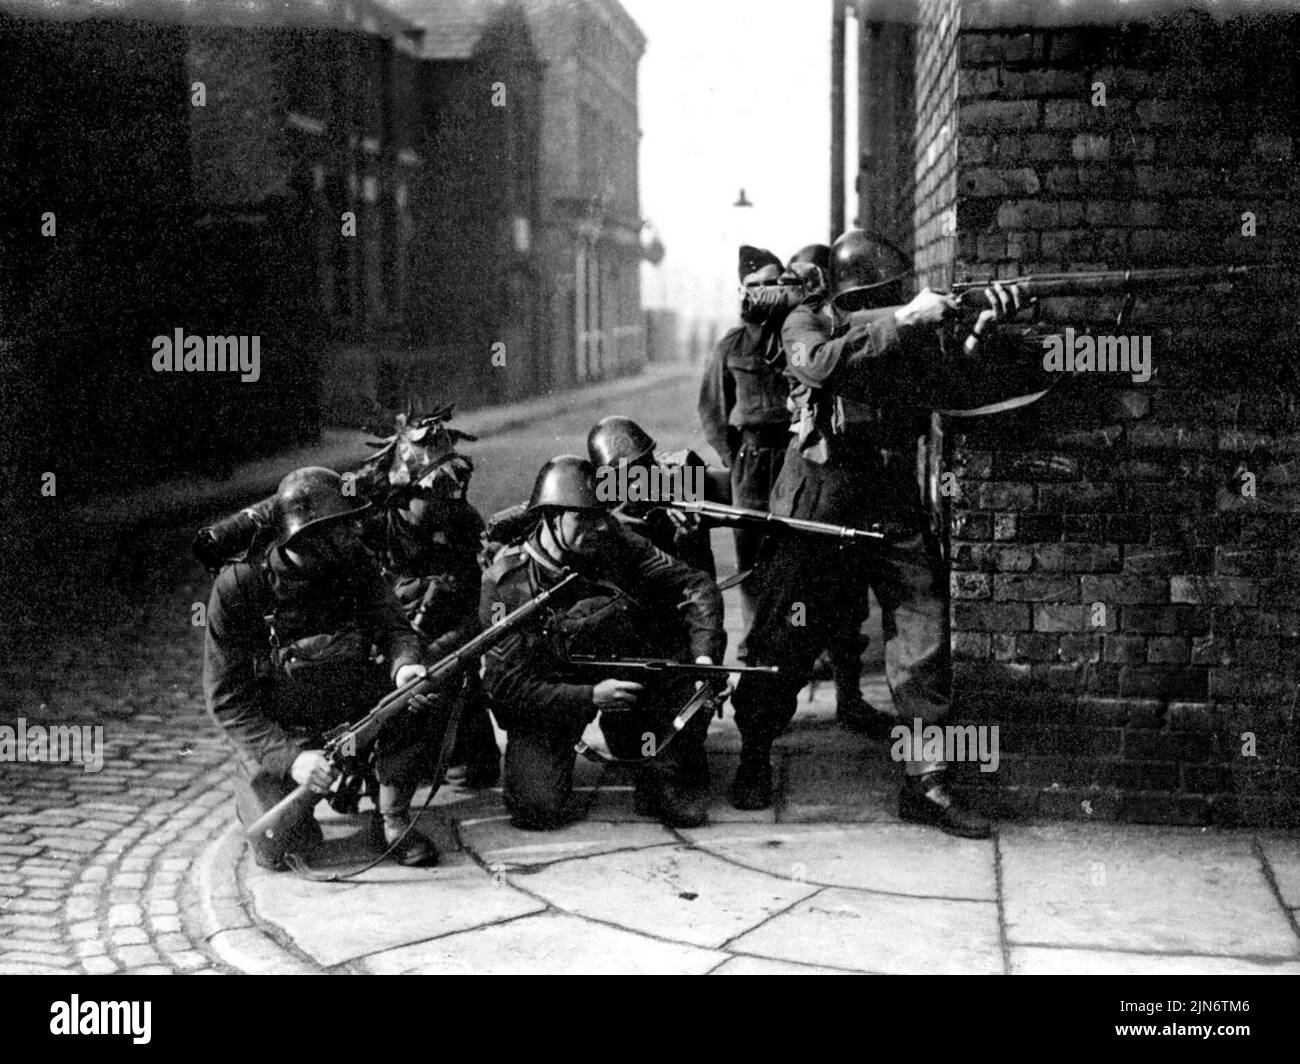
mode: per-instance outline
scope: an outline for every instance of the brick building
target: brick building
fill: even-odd
[[[108,18],[82,3],[7,1],[0,6],[0,110],[8,148],[0,162],[0,183],[6,191],[0,217],[0,353],[5,362],[6,464],[61,473],[60,491],[83,493],[198,466],[217,471],[243,455],[315,436],[321,421],[322,351],[383,336],[397,328],[405,295],[403,187],[413,162],[404,108],[415,64],[412,26],[366,0],[359,2],[180,3],[176,0],[123,0]],[[180,329],[188,333],[260,337],[260,377],[246,384],[233,374],[155,372],[151,365],[151,338]],[[346,211],[356,216],[356,239],[341,237]],[[42,231],[47,211],[56,227]]]
[[[463,406],[508,401],[545,390],[551,382],[542,333],[542,278],[536,235],[539,224],[539,150],[542,69],[520,3],[494,0],[386,0],[386,5],[423,30],[411,104],[412,145],[422,164],[409,190],[412,287],[407,308],[408,340],[403,348],[388,348],[378,355],[377,398],[385,407],[402,407],[409,397],[421,401],[455,399]]]
[[[546,65],[543,88],[540,226],[537,245],[548,287],[546,298],[547,345],[552,358],[552,383],[558,387],[632,372],[646,362],[640,291],[641,225],[638,183],[639,129],[637,95],[637,67],[645,46],[645,37],[617,0],[525,0],[534,42]]]
[[[1150,336],[1155,375],[1142,384],[1123,373],[1067,373],[1045,400],[984,420],[934,417],[929,438],[931,495],[951,556],[955,716],[967,722],[999,725],[1003,767],[992,777],[963,773],[967,788],[979,799],[1049,816],[1227,824],[1300,824],[1300,731],[1295,712],[1300,663],[1300,427],[1296,303],[1274,282],[1252,288],[1167,291],[1140,301],[1124,333]],[[1065,271],[1280,261],[1300,230],[1300,182],[1294,154],[1300,108],[1300,14],[1256,5],[1080,4],[926,0],[905,2],[838,3],[838,38],[859,48],[858,221],[891,237],[913,255],[918,281],[940,287],[954,281]],[[1048,301],[1040,332],[1114,332],[1119,298]],[[958,493],[950,499],[933,490],[943,470],[956,472]]]

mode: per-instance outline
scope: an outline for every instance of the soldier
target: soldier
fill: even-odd
[[[870,615],[869,582],[857,556],[842,556],[839,560],[843,568],[842,594],[840,598],[844,620],[829,635],[829,644],[814,665],[812,675],[824,679],[823,662],[828,664],[836,692],[836,717],[839,724],[848,729],[883,738],[894,719],[865,700],[861,693],[861,658],[868,641],[860,630]],[[829,291],[830,247],[822,244],[812,244],[797,251],[790,260],[785,281],[798,281],[804,298],[814,297],[824,299]],[[869,520],[866,514],[849,523],[855,527],[865,527]],[[791,398],[789,405],[793,414],[800,412],[797,403]]]
[[[907,262],[859,230],[844,233],[832,250],[832,301],[812,296],[787,316],[781,337],[800,418],[771,501],[773,513],[850,524],[867,515],[890,532],[889,545],[866,558],[866,567],[885,616],[887,677],[900,720],[937,723],[948,713],[947,576],[915,483],[916,401],[949,367],[940,365],[936,329],[958,307],[955,299],[926,289],[905,306],[899,306]],[[796,696],[816,653],[840,622],[841,570],[836,552],[807,537],[776,540],[760,572],[759,602],[747,642],[750,662],[780,664],[783,678],[765,685],[743,676],[732,699],[744,747],[731,795],[738,809],[764,808],[771,803],[770,746],[794,714]],[[953,835],[987,837],[990,822],[954,803],[945,784],[944,763],[923,761],[920,751],[908,749],[899,806],[902,819],[936,825]],[[999,319],[1016,311],[1018,296],[997,291],[990,314]],[[845,321],[846,313],[884,307],[866,320]]]
[[[660,457],[655,454],[656,442],[638,423],[627,417],[613,416],[602,419],[589,432],[587,440],[588,455],[597,472],[599,489],[602,477],[615,484],[620,473],[629,474],[638,467],[647,471],[688,473],[692,481],[698,480],[702,496],[705,470],[703,460],[690,451]],[[613,498],[601,500],[614,504],[612,512],[626,527],[647,539],[658,549],[713,577],[716,571],[708,530],[697,517],[668,510],[650,500]]]
[[[742,324],[723,335],[706,365],[699,394],[698,412],[706,439],[731,473],[731,504],[765,512],[789,441],[788,385],[779,369],[779,318],[790,309],[788,298],[798,290],[778,291],[783,268],[779,259],[769,251],[745,245],[740,248],[739,267]],[[734,531],[738,571],[753,569],[763,537],[762,531],[738,528]],[[740,587],[742,613],[747,628],[752,620],[753,601],[748,582]]]
[[[400,414],[390,445],[376,454],[361,478],[372,487],[365,493],[380,503],[366,520],[363,539],[379,560],[406,614],[422,641],[426,661],[432,664],[477,635],[481,572],[478,557],[485,522],[466,497],[474,463],[455,449],[457,441],[476,438],[445,425],[452,409],[446,406],[428,417],[413,419]],[[500,755],[477,670],[466,670],[456,694],[464,700],[448,776],[471,788],[491,787],[500,776]]]
[[[587,460],[567,454],[548,461],[538,474],[529,504],[537,526],[523,543],[503,549],[486,574],[480,613],[486,625],[557,582],[567,566],[581,575],[575,603],[513,634],[486,655],[484,681],[498,719],[508,733],[503,793],[514,824],[527,829],[551,830],[573,820],[572,780],[576,743],[596,715],[614,756],[634,759],[664,749],[641,763],[636,774],[636,811],[675,826],[697,826],[706,822],[707,764],[704,743],[710,713],[697,713],[668,745],[664,725],[694,692],[694,684],[676,678],[645,685],[611,678],[592,684],[565,669],[568,655],[648,655],[707,664],[721,660],[725,645],[720,592],[706,575],[668,556],[641,537],[624,529],[595,495],[595,469]]]
[[[324,795],[336,775],[322,751],[325,731],[366,714],[390,686],[399,686],[426,673],[417,639],[379,569],[359,541],[358,518],[367,508],[344,495],[342,477],[326,468],[308,467],[292,472],[281,481],[275,500],[279,531],[272,548],[257,563],[237,562],[223,569],[214,583],[207,615],[203,680],[208,712],[232,742],[237,752],[236,806],[239,819],[247,826],[301,783]],[[371,830],[390,844],[400,841],[393,855],[404,865],[437,863],[438,853],[426,838],[408,829],[410,800],[436,752],[426,713],[409,713],[381,734],[377,748],[378,807]],[[307,860],[323,836],[311,811],[288,830],[288,850]],[[257,864],[276,870],[284,868],[283,852],[261,840],[251,844]],[[377,666],[371,652],[377,645],[386,667]]]

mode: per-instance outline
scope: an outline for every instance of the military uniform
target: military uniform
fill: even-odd
[[[824,299],[810,299],[789,314],[782,330],[788,366],[801,416],[772,499],[774,514],[856,525],[866,516],[891,534],[886,548],[866,548],[860,570],[866,581],[859,587],[846,586],[837,548],[803,538],[774,540],[761,568],[757,611],[747,646],[750,663],[779,664],[784,673],[777,683],[756,683],[743,676],[732,699],[743,740],[754,751],[764,751],[793,717],[797,692],[807,678],[813,658],[842,622],[842,598],[866,594],[866,583],[873,587],[883,610],[886,639],[886,674],[900,720],[941,721],[948,709],[949,679],[946,576],[936,541],[930,534],[915,478],[915,464],[904,457],[916,441],[916,412],[908,403],[939,359],[932,330],[899,329],[891,315],[836,331]],[[920,775],[943,766],[908,760],[908,774]],[[796,603],[805,604],[798,623],[792,623]]]
[[[788,383],[779,371],[766,363],[773,346],[757,324],[744,324],[725,334],[712,354],[701,383],[698,411],[705,438],[730,469],[732,505],[767,512],[771,493],[781,468],[789,438]],[[738,570],[753,569],[764,534],[760,529],[734,529]],[[748,616],[753,604],[747,585],[741,585],[742,603]]]
[[[566,655],[656,656],[689,662],[704,654],[719,662],[726,647],[720,592],[706,575],[666,555],[643,538],[612,524],[598,559],[584,570],[577,589],[564,603],[505,639],[485,656],[484,683],[498,719],[508,734],[505,762],[505,801],[517,826],[538,829],[557,827],[572,817],[571,796],[575,744],[597,714],[590,674],[580,676],[565,668]],[[479,620],[486,625],[557,583],[562,571],[543,551],[536,532],[522,544],[505,548],[490,567],[484,581]],[[614,756],[638,759],[665,738],[666,725],[694,691],[691,680],[649,682],[634,709],[603,712],[600,727]],[[708,784],[704,744],[710,714],[701,711],[660,755],[646,762],[638,774],[638,791],[659,787],[702,796]]]
[[[462,499],[450,503],[436,526],[412,525],[391,508],[379,512],[366,527],[365,542],[379,560],[409,621],[420,636],[427,664],[432,665],[464,644],[479,632],[478,609],[482,574],[478,558],[485,523],[476,509]],[[463,701],[456,743],[450,763],[465,763],[495,774],[500,756],[477,669],[465,671],[458,691]]]
[[[323,747],[324,732],[360,718],[392,688],[392,679],[403,666],[420,663],[420,644],[377,565],[362,549],[328,578],[306,576],[276,547],[259,563],[240,562],[225,567],[215,580],[208,607],[203,672],[204,691],[209,714],[230,739],[237,752],[236,804],[241,823],[250,823],[295,788],[290,769],[300,753]],[[377,745],[376,774],[380,783],[410,791],[436,759],[437,746],[422,715],[410,714],[383,730]],[[293,830],[297,842],[309,847],[320,835],[311,814]],[[384,656],[382,667],[372,660],[372,646]]]

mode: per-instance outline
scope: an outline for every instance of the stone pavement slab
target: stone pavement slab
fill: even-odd
[[[1011,951],[1011,974],[1112,975],[1300,975],[1300,963],[1276,960],[1256,960],[1200,955],[1157,955],[1125,952],[1012,946]]]
[[[806,964],[819,964],[849,970],[903,974],[995,974],[1004,972],[996,906],[992,903],[902,897],[828,887],[730,944],[735,950]]]
[[[809,752],[788,754],[784,760],[784,803],[779,812],[779,820],[784,823],[878,823],[897,822],[897,796],[901,775],[895,775],[883,744],[868,744],[862,739],[836,728],[835,739],[845,748],[832,755]]]
[[[1250,836],[1184,829],[1145,829],[1083,824],[1004,827],[1000,840],[1008,940],[1014,945],[1054,945],[1181,954],[1192,953],[1300,959],[1300,946],[1255,857]]]
[[[596,821],[584,821],[553,832],[525,831],[512,826],[507,817],[461,823],[460,837],[492,871],[499,866],[508,870],[543,865],[573,858],[664,844],[675,841],[667,830],[656,821],[618,824]]]
[[[1284,904],[1291,909],[1300,908],[1300,837],[1293,834],[1272,834],[1261,836],[1260,844],[1276,882]]]
[[[774,825],[735,825],[702,828],[681,833],[700,849],[743,866],[799,882],[915,896],[994,901],[997,895],[993,845],[990,841],[959,839],[935,831],[925,832],[902,824],[867,824],[847,826],[784,824]]]
[[[392,864],[379,866],[355,880],[336,884],[320,884],[283,875],[251,874],[246,880],[251,899],[261,917],[279,927],[318,964],[330,967],[380,952],[469,928],[542,910],[544,905],[493,879],[465,854],[447,854],[442,865],[432,869],[405,869]]]
[[[404,947],[364,958],[357,967],[370,974],[593,974],[600,975],[665,974],[703,974],[718,966],[728,954],[669,942],[550,911]]]
[[[656,936],[716,949],[814,892],[817,888],[745,869],[679,845],[580,859],[549,866],[523,880],[511,875],[506,878],[561,910]]]
[[[746,956],[736,956],[712,971],[711,975],[836,975],[851,974],[840,970],[770,960]]]

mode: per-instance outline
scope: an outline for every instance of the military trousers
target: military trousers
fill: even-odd
[[[766,512],[786,454],[789,432],[783,427],[742,430],[741,443],[730,468],[732,505]],[[765,535],[762,529],[737,527],[734,531],[738,571],[752,570],[757,563]],[[746,629],[751,624],[754,608],[754,597],[748,580],[740,585],[742,615]]]
[[[302,749],[322,749],[326,733],[338,725],[358,721],[393,688],[383,669],[368,663],[347,669],[323,670],[314,678],[277,679],[264,684],[262,694],[267,701],[268,713]],[[445,703],[432,711],[406,711],[389,720],[380,731],[374,749],[374,773],[379,784],[409,791],[429,779],[436,766],[447,719]],[[246,753],[239,753],[235,780],[236,806],[241,822],[250,823],[296,787],[291,777],[268,772]]]
[[[894,537],[883,547],[841,547],[803,535],[770,540],[759,567],[755,618],[746,641],[745,660],[750,665],[778,665],[783,673],[779,679],[743,675],[731,700],[745,749],[763,754],[794,717],[799,690],[807,683],[814,660],[822,648],[843,640],[843,626],[859,624],[868,587],[873,588],[881,607],[885,640],[886,676],[900,723],[910,724],[916,717],[926,724],[941,721],[948,712],[951,680],[946,574],[936,539],[928,534],[915,533]],[[905,757],[909,775],[940,769],[942,764],[923,762],[909,750]],[[851,550],[857,556],[846,566],[846,556]]]
[[[582,738],[586,723],[569,717],[561,722],[531,720],[518,722],[508,730],[504,767],[503,798],[516,826],[536,830],[554,829],[582,816],[572,791],[576,759],[575,744]],[[693,692],[693,683],[665,684],[658,692],[648,685],[641,697],[643,705],[631,710],[602,712],[598,724],[612,756],[622,759],[642,759],[651,749],[657,751],[671,732],[670,722]],[[708,782],[707,758],[704,745],[711,715],[707,707],[701,709],[662,751],[634,766],[639,786],[670,784],[680,790],[705,792]]]

